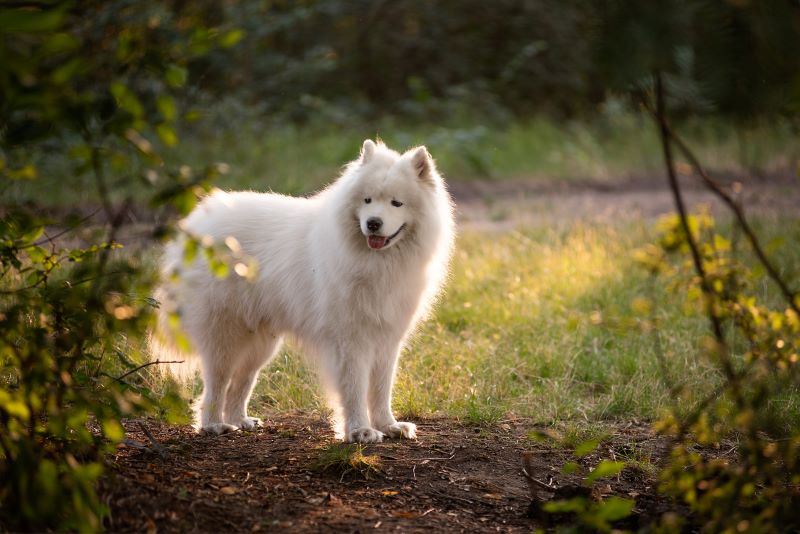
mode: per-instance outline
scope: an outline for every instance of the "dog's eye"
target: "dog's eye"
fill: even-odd
[[[364,201],[366,204],[370,204],[372,200],[371,198],[365,198]]]
[[[399,207],[403,206],[403,203],[399,201],[395,200],[391,200],[391,205],[395,207]]]

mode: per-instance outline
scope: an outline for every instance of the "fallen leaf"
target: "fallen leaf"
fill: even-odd
[[[387,496],[393,496],[398,494],[400,492],[396,491],[389,490],[385,490],[381,492],[382,495]]]
[[[413,512],[400,511],[396,511],[391,514],[395,517],[401,518],[410,519],[416,518],[419,515]]]
[[[237,489],[231,486],[227,486],[220,488],[220,492],[227,495],[233,495],[237,493]]]

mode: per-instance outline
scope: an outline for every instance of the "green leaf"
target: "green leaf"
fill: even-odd
[[[34,180],[37,176],[37,172],[36,168],[32,165],[26,165],[22,167],[15,169],[8,169],[6,172],[6,176],[13,180]]]
[[[0,411],[3,411],[13,417],[17,417],[18,419],[27,420],[29,417],[30,412],[26,404],[20,400],[14,397],[6,391],[0,389]]]
[[[178,88],[183,86],[186,82],[187,78],[187,71],[186,69],[173,64],[167,67],[165,74],[165,79],[168,85],[174,88]]]
[[[175,102],[173,98],[169,95],[158,95],[156,103],[158,109],[165,121],[172,121],[175,119],[177,112]]]
[[[161,140],[168,146],[174,146],[178,143],[178,138],[176,133],[174,129],[165,123],[160,123],[155,128],[156,132]]]
[[[180,214],[185,215],[189,213],[194,208],[197,203],[197,198],[192,190],[185,190],[185,191],[177,195],[172,199],[172,203],[179,212]]]
[[[579,465],[575,462],[567,462],[562,466],[561,473],[564,474],[571,474],[575,473],[579,469]]]
[[[625,466],[625,462],[603,460],[588,476],[586,481],[590,484],[601,478],[615,475],[622,471]]]
[[[234,46],[244,37],[245,33],[242,29],[236,29],[225,32],[221,35],[218,40],[219,45],[223,48],[229,48]]]
[[[599,440],[588,440],[579,444],[576,448],[574,454],[578,457],[582,457],[592,452],[596,449],[599,444]]]
[[[116,101],[119,107],[131,113],[135,118],[139,118],[143,116],[144,110],[142,105],[139,100],[133,92],[131,92],[123,82],[117,80],[111,83],[110,90]]]
[[[629,516],[632,512],[635,504],[635,501],[631,499],[626,499],[616,496],[612,496],[598,505],[597,512],[597,516],[603,520],[610,523],[614,522]]]
[[[103,422],[103,430],[106,437],[108,439],[112,442],[117,443],[123,440],[125,433],[123,428],[118,421],[111,419]]]
[[[585,510],[587,506],[587,500],[582,497],[575,497],[568,500],[551,501],[542,505],[542,509],[546,512],[551,513],[576,513]]]
[[[62,85],[68,82],[83,70],[85,66],[84,60],[80,58],[74,58],[62,64],[52,72],[51,77],[52,82],[56,85]]]
[[[52,31],[60,27],[64,19],[65,12],[61,10],[54,10],[46,11],[30,9],[4,9],[0,11],[0,33],[34,32],[47,32]]]
[[[79,44],[78,40],[70,34],[61,32],[51,35],[42,43],[39,53],[45,55],[52,55],[69,52],[77,48]]]
[[[44,231],[44,226],[39,225],[26,230],[24,234],[20,236],[19,240],[20,244],[27,244],[32,243],[38,239],[42,235]]]
[[[229,272],[229,268],[226,262],[219,260],[215,259],[210,262],[210,267],[213,274],[218,278],[224,278],[228,276]]]
[[[183,259],[184,263],[189,264],[195,259],[197,252],[198,248],[198,244],[197,240],[192,238],[188,238],[184,244]]]
[[[37,246],[29,246],[25,251],[33,264],[39,264],[43,262],[49,255],[47,251],[41,247]]]

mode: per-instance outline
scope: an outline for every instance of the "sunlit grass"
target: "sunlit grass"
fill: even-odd
[[[501,236],[470,234],[461,237],[450,289],[434,321],[428,323],[409,349],[398,384],[398,409],[421,413],[432,407],[459,416],[472,404],[503,407],[505,411],[547,422],[573,418],[593,419],[620,416],[652,416],[668,402],[653,349],[653,334],[645,330],[649,317],[640,317],[631,310],[631,301],[652,291],[653,282],[633,261],[631,252],[647,238],[645,231],[632,227],[623,229],[577,225],[569,229],[516,232]],[[672,363],[690,376],[705,365],[691,357],[701,320],[684,321],[674,299],[667,297],[660,312],[677,320],[670,326],[676,336],[661,332],[666,349],[682,356]],[[709,368],[703,371],[712,383],[715,375]]]

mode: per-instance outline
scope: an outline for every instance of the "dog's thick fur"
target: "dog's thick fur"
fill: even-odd
[[[187,265],[184,261],[185,239],[177,239],[166,248],[162,269],[169,280],[162,288],[163,309],[177,311],[182,328],[200,358],[204,389],[198,408],[199,428],[216,433],[253,428],[260,420],[247,415],[247,405],[259,371],[274,356],[285,334],[294,337],[319,371],[340,421],[339,431],[347,442],[379,442],[386,436],[415,438],[415,424],[396,421],[391,409],[391,394],[398,356],[409,333],[430,308],[445,278],[454,238],[453,207],[444,183],[424,146],[400,154],[367,139],[359,159],[349,164],[340,178],[315,196],[304,198],[249,192],[216,192],[205,198],[180,225],[187,234],[209,241],[233,244],[258,265],[254,281],[235,275],[220,279],[213,275],[202,257]]]

